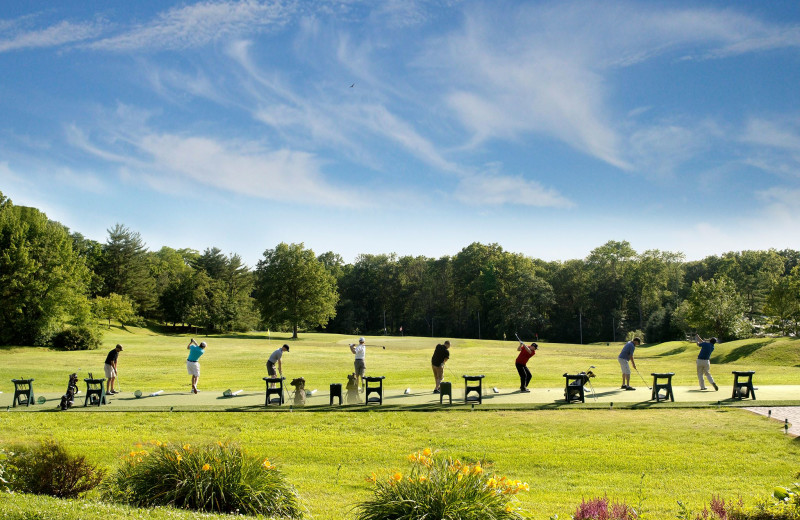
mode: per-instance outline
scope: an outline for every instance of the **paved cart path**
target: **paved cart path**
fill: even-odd
[[[773,407],[747,407],[745,409],[763,416],[768,416],[783,424],[786,419],[789,424],[788,433],[796,437],[800,435],[800,406],[775,406]]]

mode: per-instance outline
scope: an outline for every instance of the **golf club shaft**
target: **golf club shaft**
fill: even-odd
[[[642,380],[644,382],[648,389],[652,389],[648,384],[647,382],[638,370],[638,368],[635,369],[637,373]]]

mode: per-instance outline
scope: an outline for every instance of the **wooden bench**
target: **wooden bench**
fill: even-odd
[[[733,371],[734,378],[733,387],[732,398],[735,399],[751,398],[756,400],[752,379],[756,371]]]
[[[285,377],[274,378],[270,377],[264,377],[263,379],[266,383],[266,397],[265,406],[269,406],[271,404],[276,404],[279,406],[284,404],[284,395],[283,382]],[[277,395],[278,399],[271,399],[272,395]]]
[[[384,376],[373,377],[368,376],[364,377],[365,389],[365,405],[374,404],[382,405],[383,385]],[[370,397],[371,394],[377,394],[377,397]]]
[[[650,373],[653,377],[653,383],[651,396],[651,400],[655,400],[659,402],[662,400],[666,401],[668,399],[674,403],[674,397],[671,380],[675,373]],[[660,392],[663,389],[665,392],[663,398]]]
[[[463,375],[465,382],[465,404],[473,403],[482,404],[482,379],[486,376],[482,375]],[[477,393],[477,396],[471,395],[469,393]]]
[[[34,394],[32,383],[35,379],[11,379],[12,383],[14,383],[15,387],[13,402],[13,407],[25,405],[30,406],[35,403]]]

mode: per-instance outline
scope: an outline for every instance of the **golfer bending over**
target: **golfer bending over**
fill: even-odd
[[[634,369],[636,369],[636,365],[634,359],[634,349],[641,344],[641,338],[636,337],[631,341],[627,342],[620,353],[618,359],[622,372],[622,384],[621,389],[628,390],[636,390],[630,384],[631,371],[628,363],[632,364]]]
[[[191,393],[198,394],[197,385],[200,374],[200,369],[199,358],[204,354],[204,350],[207,346],[206,342],[202,342],[198,345],[192,337],[186,349],[190,351],[186,363],[187,371],[190,376],[191,374]]]
[[[696,362],[698,378],[701,390],[706,390],[703,377],[705,375],[709,382],[714,388],[717,392],[718,387],[710,373],[710,356],[714,349],[717,342],[717,338],[713,337],[708,340],[704,340],[697,334],[695,334],[694,340],[700,348],[700,351]]]
[[[278,377],[275,370],[275,366],[277,363],[279,376],[282,377],[282,363],[281,359],[284,352],[289,352],[289,348],[288,344],[284,344],[282,347],[274,351],[270,356],[266,364],[269,376],[269,377],[274,378]]]
[[[105,361],[104,368],[105,375],[107,379],[107,393],[112,395],[118,393],[115,389],[115,384],[117,377],[117,363],[119,352],[123,352],[123,348],[121,344],[117,344],[114,349],[109,352]]]
[[[444,344],[437,344],[431,360],[432,368],[435,380],[435,388],[433,392],[435,394],[440,394],[440,385],[443,379],[445,363],[449,360],[449,350],[450,344],[449,340],[444,342]]]
[[[529,393],[530,391],[528,387],[532,377],[531,373],[527,366],[529,359],[534,356],[538,347],[537,343],[532,343],[530,346],[526,345],[521,341],[517,350],[520,352],[515,362],[515,365],[520,377],[521,384],[520,388],[520,392],[525,393]]]
[[[365,373],[365,356],[366,350],[365,337],[360,337],[358,345],[352,344],[348,345],[351,351],[355,356],[354,361],[354,372],[356,376],[358,386],[363,393],[362,381]]]

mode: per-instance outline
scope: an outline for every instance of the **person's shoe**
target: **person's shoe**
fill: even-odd
[[[631,386],[627,386],[626,389],[627,391],[631,391],[636,390],[635,388]]]
[[[713,386],[715,391],[718,391],[719,389],[718,385],[716,383],[712,383]]]
[[[700,390],[702,391],[704,391],[708,388],[704,387],[701,387]]]
[[[117,392],[113,391],[115,390],[111,390],[106,392],[107,395],[113,395],[117,393]]]
[[[433,394],[440,394],[440,390],[438,389],[434,389]]]
[[[524,388],[519,391],[522,393],[530,393],[530,390],[526,388]]]
[[[626,385],[622,385],[620,388],[620,389],[627,390],[628,388],[628,386]]]
[[[197,394],[197,390],[196,388],[192,388],[192,393]]]

